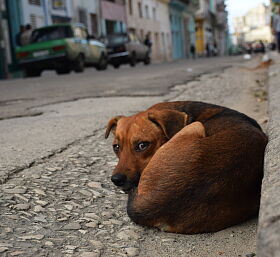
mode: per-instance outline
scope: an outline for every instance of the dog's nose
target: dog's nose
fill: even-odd
[[[117,186],[123,186],[125,183],[127,179],[127,176],[123,174],[116,174],[111,177],[111,181]]]

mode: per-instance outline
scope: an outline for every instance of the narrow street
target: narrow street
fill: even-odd
[[[118,70],[110,69],[101,73],[89,68],[84,73],[59,76],[51,72],[45,72],[41,78],[21,79],[0,82],[0,142],[1,146],[0,155],[0,212],[1,220],[0,231],[1,235],[0,256],[73,256],[90,257],[131,256],[154,257],[175,256],[181,257],[204,256],[210,257],[225,256],[252,256],[256,251],[256,219],[212,234],[190,235],[180,235],[164,233],[154,229],[140,227],[131,222],[126,213],[126,204],[127,196],[113,186],[110,180],[111,172],[117,162],[111,147],[111,138],[104,140],[104,128],[111,117],[118,114],[129,115],[162,101],[192,100],[209,102],[236,109],[254,118],[266,129],[267,116],[266,109],[267,102],[266,93],[267,70],[253,70],[260,61],[259,56],[246,62],[240,56],[236,57],[201,59],[194,61],[183,61],[166,64],[154,64],[150,66],[122,67]]]

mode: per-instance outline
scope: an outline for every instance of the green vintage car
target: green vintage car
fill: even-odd
[[[77,23],[69,23],[65,24],[57,24],[36,29],[32,33],[30,41],[30,44],[16,48],[17,59],[20,66],[24,69],[26,76],[40,76],[43,70],[55,70],[59,74],[65,74],[73,70],[77,72],[83,72],[85,66],[94,66],[98,70],[103,70],[107,68],[107,54],[105,45],[89,36],[86,28],[84,25]]]

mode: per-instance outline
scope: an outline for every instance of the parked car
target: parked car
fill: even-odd
[[[230,55],[242,55],[244,52],[243,48],[240,46],[232,46],[230,49]]]
[[[132,67],[136,65],[136,63],[142,61],[146,65],[150,64],[150,52],[149,48],[140,41],[134,34],[130,33],[118,33],[116,34],[112,34],[105,37],[107,38],[103,38],[103,42],[106,44],[108,53],[109,63],[113,65],[116,69],[122,64],[130,64]]]
[[[68,23],[66,24],[58,24],[39,28],[34,30],[31,35],[30,44],[17,48],[16,52],[19,65],[23,68],[27,76],[39,76],[43,70],[55,70],[59,74],[63,74],[70,73],[71,69],[77,72],[83,72],[85,66],[95,66],[98,70],[102,70],[106,69],[108,60],[107,53],[105,45],[89,36],[85,26],[78,23]]]
[[[254,53],[265,53],[265,46],[262,40],[257,41],[253,42],[252,46],[253,48]]]

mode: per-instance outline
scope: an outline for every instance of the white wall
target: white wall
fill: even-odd
[[[29,4],[29,1],[27,0],[22,0],[23,15],[22,16],[22,22],[25,26],[25,24],[29,24],[36,25],[33,27],[37,27],[41,26],[46,25],[44,14],[43,5],[40,6],[34,5]],[[32,24],[31,19],[31,15],[34,15],[35,17],[35,24]],[[43,4],[43,1],[41,1],[42,3]]]
[[[73,20],[76,22],[80,21],[79,20],[79,8],[81,8],[85,10],[86,11],[87,19],[87,23],[89,30],[89,32],[92,25],[91,22],[90,13],[95,14],[97,15],[98,29],[99,33],[101,31],[100,24],[100,11],[99,0],[73,0],[73,7],[74,11]]]
[[[22,10],[23,8],[22,24],[28,24],[28,23],[32,24],[31,15],[35,15],[35,24],[33,23],[34,27],[38,27],[52,24],[52,15],[57,16],[65,17],[69,17],[72,18],[73,16],[73,5],[72,0],[66,0],[66,6],[65,10],[61,10],[53,9],[52,2],[53,1],[45,0],[41,0],[41,5],[39,5],[29,4],[29,0],[22,0]]]

